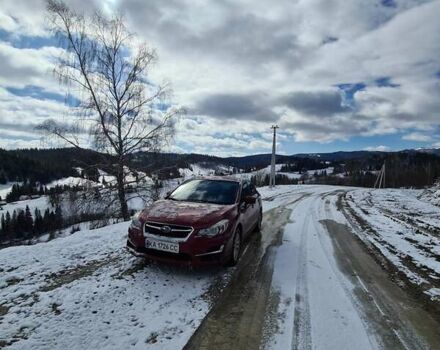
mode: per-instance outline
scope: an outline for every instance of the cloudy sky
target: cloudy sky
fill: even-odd
[[[157,50],[159,60],[150,76],[155,82],[168,81],[174,86],[173,104],[186,107],[188,113],[177,122],[177,134],[171,149],[180,152],[194,152],[221,155],[238,155],[270,152],[271,140],[270,125],[279,124],[279,153],[294,153],[368,149],[391,150],[418,147],[440,147],[440,1],[406,0],[203,0],[69,0],[67,4],[78,11],[92,11],[95,7],[108,14],[122,11],[130,29]],[[46,27],[45,3],[39,0],[0,0],[0,147],[8,148],[48,146],[34,130],[34,126],[48,118],[59,118],[68,115],[65,94],[52,73],[54,57],[61,51]]]

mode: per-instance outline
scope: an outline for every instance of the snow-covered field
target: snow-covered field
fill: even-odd
[[[41,197],[33,199],[24,200],[15,202],[8,203],[2,206],[2,211],[0,211],[0,213],[9,211],[11,215],[14,210],[24,210],[28,205],[32,213],[34,213],[34,210],[37,208],[42,211],[49,207],[51,208],[50,204],[49,203],[48,196],[41,196]]]
[[[355,216],[367,224],[356,231],[360,238],[371,243],[395,266],[401,271],[414,283],[423,287],[426,293],[432,297],[440,299],[440,207],[433,205],[426,196],[420,196],[425,192],[421,190],[391,189],[379,189],[375,190],[365,189],[351,191],[347,196],[347,201]]]
[[[212,176],[218,173],[222,173],[227,174],[232,173],[233,169],[232,167],[224,165],[218,165],[198,163],[189,164],[189,168],[179,168],[179,172],[182,178],[185,179],[201,176]]]
[[[5,199],[7,194],[11,191],[13,185],[17,183],[18,182],[9,182],[6,184],[0,184],[0,196],[3,200]]]
[[[420,342],[403,321],[388,322],[390,318],[405,317],[406,307],[400,300],[386,299],[386,292],[379,288],[393,284],[386,275],[382,280],[374,280],[382,271],[378,264],[373,275],[369,275],[373,259],[356,261],[357,255],[350,256],[352,250],[342,247],[347,237],[358,235],[378,248],[386,258],[416,283],[421,283],[434,301],[437,293],[435,288],[440,276],[439,248],[440,208],[422,199],[420,190],[376,190],[329,186],[299,185],[260,189],[264,202],[264,212],[269,216],[284,208],[291,210],[290,219],[272,260],[273,276],[269,281],[273,300],[277,300],[272,317],[269,304],[267,323],[269,330],[263,348],[274,349],[298,348],[335,349],[411,348]],[[94,230],[85,230],[44,243],[27,246],[11,247],[0,250],[0,346],[9,349],[179,349],[183,347],[212,307],[213,297],[222,290],[236,269],[221,269],[193,270],[143,262],[124,250],[128,223],[120,223]],[[353,223],[360,218],[369,231]]]
[[[188,269],[151,265],[146,266],[143,261],[133,257],[124,250],[128,223],[121,223],[96,230],[78,232],[71,236],[36,245],[6,248],[0,251],[0,315],[1,319],[0,336],[0,345],[10,344],[9,349],[143,349],[147,348],[168,349],[181,349],[210,307],[210,288],[223,286],[222,280],[228,277],[228,270],[193,271]]]
[[[431,203],[432,204],[440,207],[440,182],[438,182],[433,186],[423,191],[422,192],[419,197],[420,200]]]
[[[282,175],[287,177],[291,179],[301,179],[306,175],[310,177],[316,175],[314,174],[321,175],[325,174],[329,175],[334,173],[334,167],[328,167],[323,169],[315,170],[309,170],[303,173],[295,172],[282,172],[281,169],[285,164],[276,164],[275,169],[277,175]],[[264,176],[270,174],[270,165],[262,169],[250,172],[234,174],[233,176],[237,178],[245,179],[249,179],[253,176]]]

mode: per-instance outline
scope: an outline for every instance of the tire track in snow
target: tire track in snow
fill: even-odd
[[[300,268],[299,269],[296,281],[297,287],[295,293],[294,320],[293,328],[292,347],[293,350],[307,350],[312,349],[311,329],[310,310],[308,297],[307,274],[307,252],[308,228],[310,219],[308,215],[302,225],[301,233],[300,248],[300,253],[298,257],[297,264]]]
[[[338,190],[316,195],[314,203],[310,206],[310,214],[313,230],[313,234],[317,239],[313,241],[318,244],[319,248],[317,249],[324,258],[329,267],[326,273],[329,279],[333,281],[334,288],[339,291],[338,298],[348,303],[347,308],[352,313],[350,316],[352,320],[358,320],[357,326],[353,328],[353,332],[358,334],[359,338],[359,344],[360,348],[367,348],[376,349],[378,346],[374,338],[368,332],[368,326],[364,321],[362,317],[358,312],[359,304],[355,299],[348,281],[344,279],[341,273],[337,267],[336,262],[333,256],[333,248],[330,241],[325,242],[327,237],[323,236],[327,233],[325,227],[321,221],[323,219],[334,218],[333,212],[330,209],[331,202],[330,199],[344,191]],[[341,314],[341,320],[335,320],[336,323],[341,323],[341,331],[344,330],[345,320]],[[335,305],[337,311],[337,303]]]
[[[364,291],[373,305],[384,319],[384,322],[389,323],[391,322],[389,318],[379,304],[374,296],[369,290],[365,283],[358,274],[358,273],[353,267],[352,271],[352,275],[355,277],[363,291]],[[355,298],[352,292],[350,292],[347,286],[342,283],[347,294],[352,301],[353,305],[360,311],[362,305]],[[325,201],[323,205],[328,218],[329,218],[337,222],[334,213],[330,207],[330,202]],[[352,264],[347,255],[343,254],[343,249],[337,241],[332,242],[340,252],[340,258],[346,261],[347,266]],[[409,350],[406,344],[400,336],[398,331],[394,327],[392,330],[399,340],[402,347],[406,350]],[[362,320],[366,328],[370,328],[368,321],[364,315],[360,314]],[[333,194],[338,196],[338,198],[348,191],[343,192],[337,191]],[[393,343],[393,348],[397,347],[397,343]],[[325,222],[321,223],[325,228],[326,226]],[[327,231],[328,235],[331,232]],[[339,277],[340,281],[341,279],[340,275]],[[322,238],[321,243],[322,245]],[[336,267],[333,268],[337,269]]]
[[[270,297],[270,291],[276,247],[281,243],[284,226],[289,222],[292,209],[304,198],[311,194],[305,194],[264,213],[264,218],[261,238],[257,236],[251,237],[248,248],[242,256],[229,284],[186,345],[184,349],[257,349],[262,344],[264,322]]]
[[[355,347],[359,349],[369,349],[376,348],[371,342],[353,303],[349,300],[334,271],[335,263],[328,264],[333,257],[327,255],[327,250],[331,251],[331,241],[326,244],[320,244],[319,239],[324,229],[317,220],[317,212],[319,205],[323,202],[322,195],[334,191],[334,187],[316,187],[311,192],[311,196],[303,200],[296,205],[291,216],[294,222],[285,227],[283,246],[279,248],[275,268],[276,275],[274,289],[280,292],[280,300],[297,299],[293,306],[279,304],[278,313],[283,316],[275,333],[271,336],[268,348],[283,349],[290,345],[291,349],[351,349]]]
[[[366,330],[370,327],[359,311],[360,304],[354,297],[351,286],[347,285],[348,281],[344,280],[339,269],[335,264],[336,263],[333,256],[333,252],[331,251],[331,247],[325,247],[323,234],[329,234],[325,227],[325,225],[318,216],[318,212],[324,212],[327,220],[330,219],[337,221],[332,210],[330,208],[331,202],[325,198],[332,196],[339,196],[347,192],[338,190],[322,195],[319,204],[319,208],[317,207],[312,208],[312,221],[315,228],[315,232],[317,233],[318,241],[332,271],[340,286],[344,292],[347,300],[351,301],[352,308],[358,312],[359,317],[363,324]],[[369,342],[370,342],[372,348],[377,348],[378,345],[373,337],[367,332]],[[346,256],[341,257],[349,262]],[[361,282],[364,288],[366,286]]]

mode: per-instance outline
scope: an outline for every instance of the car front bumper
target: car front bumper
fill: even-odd
[[[190,237],[187,241],[179,242],[179,253],[164,252],[159,250],[149,249],[145,247],[145,239],[140,231],[131,231],[130,229],[127,241],[127,250],[136,256],[158,261],[183,265],[187,265],[196,266],[221,264],[225,262],[225,251],[228,245],[227,243],[230,237],[226,234],[219,237],[212,238],[198,237]]]

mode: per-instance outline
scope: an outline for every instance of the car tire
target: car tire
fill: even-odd
[[[263,215],[261,211],[260,211],[257,223],[255,227],[254,232],[261,232],[262,226]]]
[[[235,266],[238,262],[241,254],[242,248],[242,238],[241,229],[238,227],[235,232],[233,237],[231,250],[230,251],[229,256],[226,263],[226,266]]]

